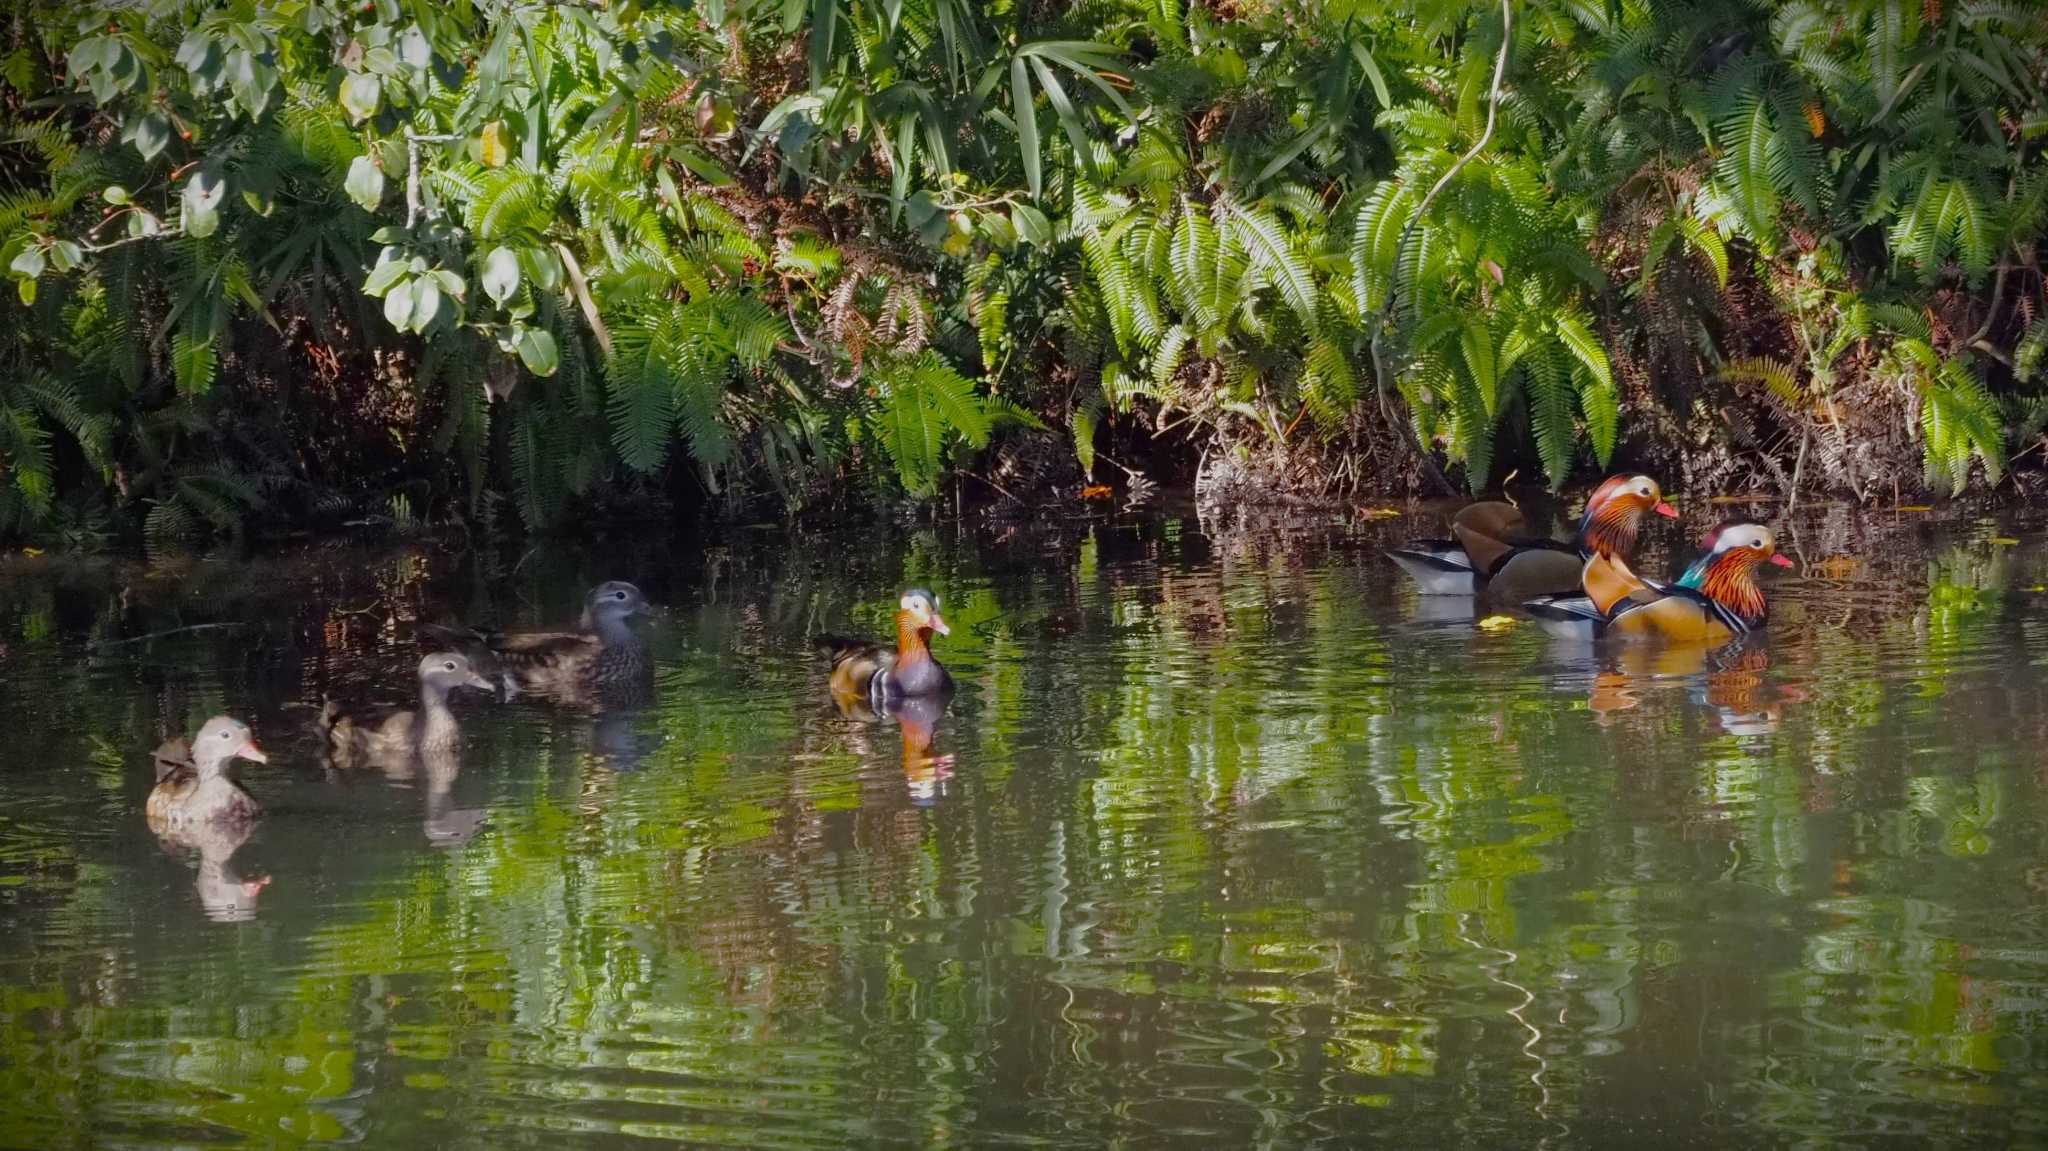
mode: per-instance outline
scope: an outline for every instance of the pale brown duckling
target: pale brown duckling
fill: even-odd
[[[206,722],[189,746],[187,762],[166,761],[165,755],[175,755],[176,740],[159,748],[156,766],[159,778],[146,803],[145,812],[149,827],[161,837],[193,825],[212,822],[251,823],[262,811],[254,799],[226,774],[227,763],[235,757],[261,763],[268,762],[246,724],[226,716],[217,716]]]
[[[652,609],[638,587],[623,581],[609,581],[592,590],[576,630],[497,634],[430,624],[427,631],[450,641],[467,654],[478,667],[501,681],[510,693],[526,692],[573,704],[627,701],[651,693],[653,663],[646,643],[630,625],[631,617],[650,613]]]
[[[349,762],[359,757],[373,761],[410,757],[414,752],[441,751],[455,747],[461,738],[459,725],[447,699],[451,691],[463,687],[495,692],[495,684],[474,669],[468,657],[454,652],[435,652],[424,657],[419,664],[420,701],[417,709],[377,709],[351,712],[330,699],[323,706],[318,724],[337,760]]]

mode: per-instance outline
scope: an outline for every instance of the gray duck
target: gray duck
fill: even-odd
[[[481,669],[496,676],[511,694],[525,692],[575,704],[628,701],[651,693],[653,663],[646,643],[630,625],[632,617],[650,613],[651,607],[637,586],[623,581],[608,581],[590,591],[583,616],[574,630],[501,633],[428,625],[427,631],[453,643]]]
[[[209,719],[189,744],[175,739],[159,747],[156,756],[157,781],[147,800],[144,812],[150,828],[161,837],[195,825],[212,823],[251,824],[262,812],[255,800],[226,774],[227,763],[235,757],[260,763],[268,762],[246,724],[225,715]]]
[[[495,693],[496,685],[476,670],[467,655],[444,651],[426,655],[418,665],[419,705],[416,709],[347,710],[331,698],[323,704],[318,725],[337,761],[349,764],[359,759],[379,761],[395,758],[409,758],[414,752],[443,751],[458,745],[461,730],[447,699],[452,691],[466,687]]]

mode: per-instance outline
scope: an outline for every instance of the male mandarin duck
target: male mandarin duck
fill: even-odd
[[[1584,560],[1595,555],[1632,555],[1643,516],[1650,512],[1674,518],[1677,510],[1663,500],[1659,484],[1647,475],[1623,475],[1608,478],[1589,497],[1572,542],[1529,536],[1521,510],[1499,501],[1471,504],[1453,521],[1453,540],[1419,540],[1389,553],[1403,569],[1418,580],[1425,594],[1456,595],[1484,593],[1496,602],[1511,604],[1542,595],[1568,592],[1579,587]]]
[[[494,693],[497,685],[476,671],[466,656],[453,652],[436,652],[425,657],[418,666],[419,709],[347,710],[331,699],[324,704],[317,724],[338,761],[349,763],[360,757],[371,760],[410,758],[414,752],[438,751],[454,747],[460,740],[460,728],[447,700],[451,691],[464,686]]]
[[[931,634],[949,635],[950,628],[939,612],[935,595],[914,587],[901,595],[897,617],[897,641],[893,649],[880,644],[830,635],[819,636],[816,643],[831,654],[830,687],[842,710],[863,699],[876,712],[885,712],[908,697],[943,697],[953,690],[952,676],[932,655],[929,645]]]
[[[225,774],[228,762],[235,757],[261,763],[269,762],[246,725],[225,715],[207,720],[182,756],[176,740],[161,746],[155,755],[157,781],[146,802],[145,815],[150,828],[161,837],[200,823],[252,823],[262,810],[254,799]]]
[[[583,615],[575,630],[496,634],[430,624],[426,631],[455,644],[480,670],[499,675],[509,692],[530,692],[574,704],[626,701],[646,695],[652,688],[652,660],[645,642],[630,626],[629,619],[653,610],[637,587],[624,581],[608,581],[590,592]]]
[[[1606,634],[1689,643],[1718,644],[1763,627],[1767,621],[1767,602],[1754,573],[1763,562],[1790,568],[1791,561],[1775,551],[1775,538],[1768,528],[1756,524],[1740,523],[1721,526],[1709,535],[1710,550],[1673,585],[1653,585],[1636,576],[1618,556],[1596,555],[1585,563],[1582,594],[1556,595],[1525,602],[1524,607],[1554,634],[1569,638],[1591,638]]]

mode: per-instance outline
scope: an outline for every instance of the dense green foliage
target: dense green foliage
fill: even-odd
[[[15,279],[0,380],[0,532],[97,536],[127,520],[165,538],[239,525],[252,509],[377,511],[553,525],[600,501],[694,474],[700,491],[814,504],[858,477],[869,493],[926,495],[1003,424],[1066,426],[1086,467],[1103,437],[1172,429],[1170,446],[1249,459],[1355,457],[1386,437],[1458,466],[1474,491],[1527,463],[1558,484],[1635,436],[1651,462],[1708,444],[1756,450],[1773,470],[1818,448],[1816,482],[1863,492],[1896,475],[1895,440],[1944,491],[1998,478],[2048,415],[2035,377],[2048,332],[2037,243],[2048,207],[2048,166],[2039,158],[2048,14],[2019,3],[1346,2],[1119,0],[1059,5],[923,0],[716,0],[688,5],[103,3],[25,10],[7,46],[0,260]],[[1710,483],[1734,474],[1688,460],[1682,470]]]

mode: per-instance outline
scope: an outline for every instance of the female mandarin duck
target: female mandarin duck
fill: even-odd
[[[912,588],[901,595],[897,617],[897,641],[894,649],[865,641],[825,635],[815,641],[831,654],[830,684],[836,701],[845,709],[863,699],[875,712],[887,712],[907,698],[947,696],[954,689],[951,675],[932,655],[928,642],[932,634],[948,635],[951,630],[938,611],[937,598],[927,590]]]
[[[1757,567],[1764,563],[1790,568],[1792,561],[1776,552],[1774,534],[1760,525],[1740,523],[1721,526],[1709,535],[1710,550],[1673,585],[1653,585],[1638,577],[1617,557],[1596,554],[1583,569],[1583,594],[1543,597],[1523,605],[1551,633],[1570,638],[1591,638],[1606,634],[1689,643],[1718,644],[1763,627],[1767,621],[1767,600],[1754,578]]]
[[[1500,603],[1516,603],[1541,595],[1571,592],[1579,587],[1583,563],[1590,556],[1632,554],[1644,515],[1651,512],[1673,518],[1677,511],[1663,500],[1658,483],[1648,475],[1611,476],[1590,495],[1572,543],[1527,536],[1527,525],[1518,507],[1496,501],[1470,505],[1454,519],[1452,540],[1418,540],[1388,554],[1421,584],[1424,594],[1463,595],[1483,593]]]
[[[188,748],[180,749],[176,740],[164,745],[156,752],[157,783],[147,799],[145,812],[149,827],[161,837],[192,826],[207,823],[252,823],[262,810],[253,798],[225,774],[228,762],[235,757],[261,763],[269,762],[245,724],[226,716],[215,716],[203,726]]]
[[[440,751],[454,747],[460,740],[460,728],[447,700],[450,692],[461,686],[494,692],[497,686],[474,669],[467,657],[451,651],[428,654],[419,665],[420,701],[418,709],[347,710],[331,699],[324,704],[318,723],[336,759],[347,764],[361,757],[368,760],[407,759],[415,752]]]
[[[525,691],[576,704],[625,701],[651,692],[653,664],[645,642],[629,625],[630,618],[653,610],[636,585],[619,580],[600,584],[588,595],[582,619],[575,630],[497,634],[432,625],[426,630],[459,646],[477,668],[498,674],[509,692]]]

